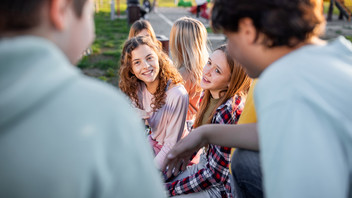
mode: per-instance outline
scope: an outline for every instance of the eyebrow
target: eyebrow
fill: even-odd
[[[146,57],[152,56],[154,54],[148,54]]]
[[[139,60],[140,60],[138,57],[137,59],[133,59],[132,62]],[[152,56],[151,55],[153,54],[149,54],[144,57]]]

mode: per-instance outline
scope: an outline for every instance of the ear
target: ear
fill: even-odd
[[[54,27],[58,29],[59,30],[63,30],[67,25],[66,18],[69,13],[70,5],[69,1],[65,0],[52,0],[50,4],[50,20]]]
[[[245,40],[248,44],[252,44],[256,42],[255,41],[257,35],[257,31],[253,23],[252,19],[251,19],[247,17],[239,20],[239,25],[238,23],[239,31],[242,35]]]

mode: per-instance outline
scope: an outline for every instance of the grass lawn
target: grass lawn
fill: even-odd
[[[128,36],[129,29],[126,19],[120,19],[110,20],[110,13],[106,12],[100,12],[95,15],[96,34],[96,38],[94,42],[91,47],[91,54],[83,57],[78,66],[80,68],[88,75],[95,77],[113,84],[117,86],[117,74],[119,67],[119,62],[123,45]]]
[[[96,38],[90,49],[90,54],[86,56],[83,56],[82,60],[78,63],[78,67],[81,68],[84,73],[88,75],[110,83],[117,87],[118,83],[118,72],[120,64],[120,58],[123,45],[127,38],[128,37],[129,27],[127,23],[127,19],[120,19],[110,20],[110,0],[95,0],[98,11],[94,17],[96,29]],[[115,1],[115,10],[119,9],[121,15],[125,15],[125,11],[127,7],[126,0]],[[174,0],[158,0],[158,6],[165,7],[175,7]]]
[[[350,36],[345,36],[346,38],[352,42],[352,35]]]

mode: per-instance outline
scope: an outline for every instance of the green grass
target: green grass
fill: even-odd
[[[111,20],[110,17],[110,0],[95,0],[96,9],[96,13],[94,18],[96,30],[96,38],[90,49],[91,53],[87,56],[83,56],[80,62],[78,63],[78,67],[82,69],[86,73],[101,80],[109,82],[116,86],[118,79],[118,72],[120,64],[120,58],[123,45],[127,38],[128,37],[129,27],[127,23],[127,19],[119,19]],[[115,4],[116,16],[119,9],[120,15],[124,15],[127,7],[126,0],[115,0]],[[157,6],[164,7],[176,7],[174,0],[157,0]]]
[[[346,38],[347,39],[351,41],[352,43],[352,36],[345,36]]]
[[[207,33],[213,33],[213,31],[211,27],[206,27]]]
[[[78,67],[84,70],[89,69],[97,69],[101,71],[105,74],[102,76],[93,76],[105,81],[112,83],[118,81],[116,80],[120,62],[120,58],[123,45],[128,36],[129,28],[127,23],[127,19],[119,19],[111,20],[109,12],[101,11],[95,15],[96,37],[94,42],[91,47],[92,52],[89,56],[84,56],[80,62],[79,61]]]

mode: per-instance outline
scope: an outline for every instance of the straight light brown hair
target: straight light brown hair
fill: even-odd
[[[228,89],[223,91],[220,95],[221,98],[214,109],[211,115],[207,120],[206,124],[210,124],[215,113],[217,108],[228,100],[236,95],[243,97],[247,95],[251,82],[251,80],[246,73],[242,67],[239,63],[229,56],[226,45],[222,45],[213,52],[218,50],[222,51],[226,56],[227,62],[231,72],[230,83]],[[196,117],[193,127],[196,128],[200,126],[202,122],[205,112],[207,109],[211,98],[211,94],[209,90],[204,90],[204,94],[198,111]]]

